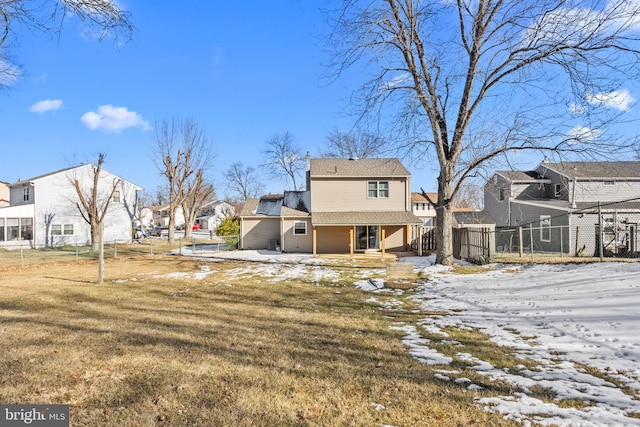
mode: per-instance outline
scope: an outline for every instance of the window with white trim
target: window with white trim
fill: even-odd
[[[551,215],[540,215],[540,241],[545,242],[551,242]]]
[[[306,235],[307,233],[307,223],[304,221],[296,221],[295,223],[294,221],[293,231],[294,235]]]
[[[556,197],[560,197],[561,193],[561,184],[554,184],[554,196]]]
[[[389,181],[368,181],[368,193],[367,191],[368,198],[389,198]]]
[[[29,187],[24,187],[23,190],[23,201],[29,201],[29,196],[30,190],[29,192]]]
[[[72,224],[52,224],[51,227],[51,235],[54,236],[58,236],[65,235],[67,236],[74,235],[74,225]]]
[[[112,201],[115,203],[120,203],[121,199],[120,192],[121,191],[117,190],[113,192]]]

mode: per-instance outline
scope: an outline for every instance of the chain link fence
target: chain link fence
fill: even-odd
[[[176,237],[174,245],[167,245],[167,237],[154,237],[138,239],[131,241],[105,241],[104,248],[104,258],[132,257],[149,255],[200,253],[233,250],[237,249],[239,236],[231,236],[219,237],[214,235],[200,236],[195,235],[191,238]],[[32,266],[66,262],[76,263],[98,260],[98,251],[93,251],[90,245],[71,245],[34,248],[29,240],[0,242],[0,270],[5,269],[26,268]]]

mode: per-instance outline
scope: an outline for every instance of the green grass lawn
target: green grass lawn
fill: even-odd
[[[417,320],[422,315],[407,300],[404,307],[385,310],[367,300],[372,296],[352,286],[354,273],[343,267],[336,271],[337,279],[328,282],[299,279],[273,282],[251,272],[253,263],[229,262],[207,263],[208,274],[201,278],[176,274],[202,271],[203,263],[192,259],[157,255],[107,260],[105,285],[94,285],[97,267],[94,261],[50,264],[1,272],[0,401],[4,403],[69,403],[72,426],[233,426],[237,425],[292,426],[377,426],[512,426],[499,415],[486,412],[473,403],[474,397],[489,396],[506,392],[497,385],[483,384],[484,390],[471,391],[460,385],[436,379],[433,366],[416,362],[401,341],[403,334],[389,327],[399,321]]]

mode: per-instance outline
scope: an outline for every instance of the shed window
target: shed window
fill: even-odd
[[[296,221],[298,222],[294,222],[294,235],[306,235],[307,233],[307,223],[303,221]]]
[[[551,242],[551,216],[547,215],[540,215],[540,241],[545,242]]]

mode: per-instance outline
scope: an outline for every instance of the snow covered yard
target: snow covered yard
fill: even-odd
[[[413,297],[425,310],[441,312],[446,314],[425,318],[420,324],[426,330],[443,334],[442,329],[448,326],[477,329],[489,335],[494,342],[513,349],[521,359],[533,359],[539,363],[539,369],[510,371],[496,368],[467,354],[458,354],[456,358],[473,362],[477,371],[494,379],[500,379],[518,386],[522,391],[514,395],[476,400],[488,410],[500,412],[509,418],[528,424],[571,426],[633,426],[640,425],[640,345],[640,263],[605,263],[582,265],[543,265],[516,267],[494,266],[485,273],[468,275],[454,274],[432,264],[432,258],[413,258],[404,260],[412,262],[417,269],[431,278],[418,289]],[[414,325],[400,325],[407,330],[406,343],[418,359],[432,364],[448,364],[448,359],[428,348],[430,343],[418,334]],[[551,390],[556,396],[556,401],[551,403],[530,397],[527,392],[535,386]],[[561,401],[566,399],[582,400],[586,405],[581,409],[562,406]],[[456,380],[454,375],[443,375],[443,379]]]
[[[640,426],[640,269],[640,263],[615,263],[520,266],[491,265],[485,272],[473,274],[457,274],[441,266],[434,265],[432,256],[401,259],[413,263],[416,271],[426,278],[415,290],[404,291],[385,287],[379,271],[362,272],[364,278],[355,285],[373,295],[367,301],[388,310],[402,305],[401,297],[411,297],[424,312],[439,314],[425,316],[417,324],[397,323],[391,328],[405,333],[404,343],[417,361],[434,365],[436,378],[474,390],[482,388],[452,366],[455,361],[471,365],[474,371],[492,380],[510,383],[518,392],[493,398],[477,398],[476,403],[489,411],[501,413],[506,418],[528,425],[587,426]],[[247,252],[223,253],[221,257],[238,257],[261,262],[251,266],[252,271],[268,280],[285,280],[297,275],[307,275],[312,271],[316,278],[335,279],[323,266],[324,262],[305,255]],[[447,328],[478,330],[491,337],[491,341],[506,348],[505,353],[512,352],[524,362],[515,368],[496,367],[472,354],[462,351],[453,356],[441,354],[432,344],[436,341],[455,343],[448,337]],[[547,390],[550,398],[541,401],[531,390]]]

